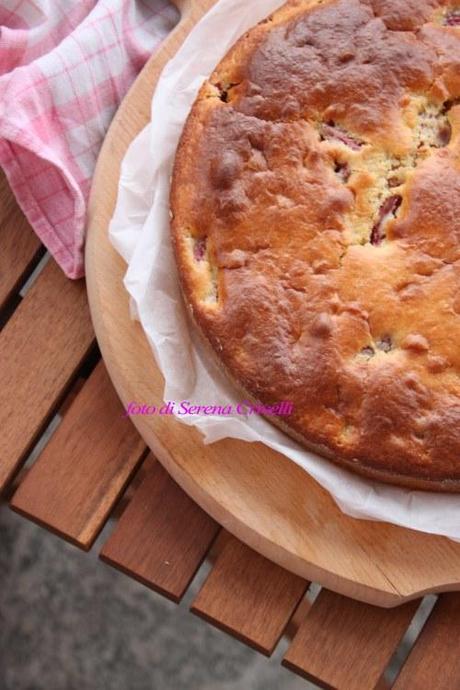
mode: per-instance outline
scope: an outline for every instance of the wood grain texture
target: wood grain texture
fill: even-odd
[[[59,427],[20,485],[11,502],[12,508],[84,549],[90,548],[132,475],[145,453],[145,445],[129,419],[122,417],[123,409],[102,362],[96,368],[71,405]]]
[[[219,530],[219,526],[186,495],[159,464],[150,455],[144,465],[145,475],[101,553],[101,559],[176,602],[181,600]]]
[[[231,634],[266,655],[270,655],[276,646],[297,606],[308,588],[308,583],[258,554],[233,537],[226,541],[224,548],[218,556],[211,572],[194,601],[191,610],[204,619]]]
[[[0,491],[4,488],[38,435],[43,429],[49,417],[55,409],[93,342],[94,338],[83,281],[74,282],[67,279],[54,261],[50,261],[39,276],[0,334]]]
[[[293,641],[283,661],[283,665],[323,687],[339,690],[372,690],[376,688],[394,652],[409,626],[418,606],[418,602],[411,602],[393,610],[386,610],[351,600],[323,589],[310,610]]]
[[[9,186],[4,174],[0,169],[0,309],[19,286],[40,254],[44,251],[41,244],[18,205]]]
[[[228,440],[204,447],[200,433],[173,420],[156,417],[136,417],[135,424],[155,455],[184,490],[222,525],[254,549],[305,579],[320,582],[328,588],[359,599],[384,606],[394,606],[430,591],[444,591],[460,587],[460,545],[432,535],[426,535],[383,523],[360,521],[345,516],[327,493],[291,461],[261,445]],[[181,23],[145,68],[124,102],[109,132],[98,162],[90,204],[86,259],[88,287],[94,324],[107,367],[121,398],[125,404],[132,400],[162,404],[163,381],[141,327],[130,320],[128,298],[122,282],[126,267],[108,241],[107,229],[114,210],[121,161],[129,144],[148,121],[152,94],[163,65],[177,50],[187,33],[202,13],[213,4],[211,0],[188,0]]]
[[[394,690],[457,690],[460,686],[460,657],[459,650],[460,628],[460,596],[456,594],[441,595],[435,606],[397,680],[393,687]]]

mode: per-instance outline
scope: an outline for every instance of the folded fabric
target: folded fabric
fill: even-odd
[[[86,209],[92,176],[100,147],[113,115],[130,85],[156,47],[178,20],[177,10],[165,0],[1,0],[0,13],[0,166],[4,169],[15,196],[35,231],[69,277],[78,278],[84,274],[83,252]]]

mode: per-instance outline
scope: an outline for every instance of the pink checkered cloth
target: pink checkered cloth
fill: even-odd
[[[100,147],[113,115],[131,83],[164,36],[172,29],[178,18],[176,9],[165,0],[0,0],[0,165],[4,170],[19,203],[35,231],[69,277],[78,278],[84,274],[83,252],[86,209],[92,176]]]

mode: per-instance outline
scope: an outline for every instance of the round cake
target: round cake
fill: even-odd
[[[197,325],[227,373],[252,400],[268,405],[291,401],[294,413],[277,421],[293,438],[337,463],[371,478],[415,488],[460,492],[460,0],[292,0],[240,39],[202,88],[187,121],[176,158],[171,195],[173,241],[184,295]]]

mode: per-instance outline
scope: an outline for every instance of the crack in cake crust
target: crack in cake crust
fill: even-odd
[[[287,431],[308,446],[322,447],[328,457],[363,474],[412,486],[460,490],[460,353],[455,338],[460,335],[460,102],[460,31],[455,23],[460,4],[438,0],[293,0],[241,39],[203,87],[186,126],[177,155],[172,190],[172,235],[185,297],[197,323],[231,377],[255,398],[268,405],[282,399],[293,400],[296,409]]]

